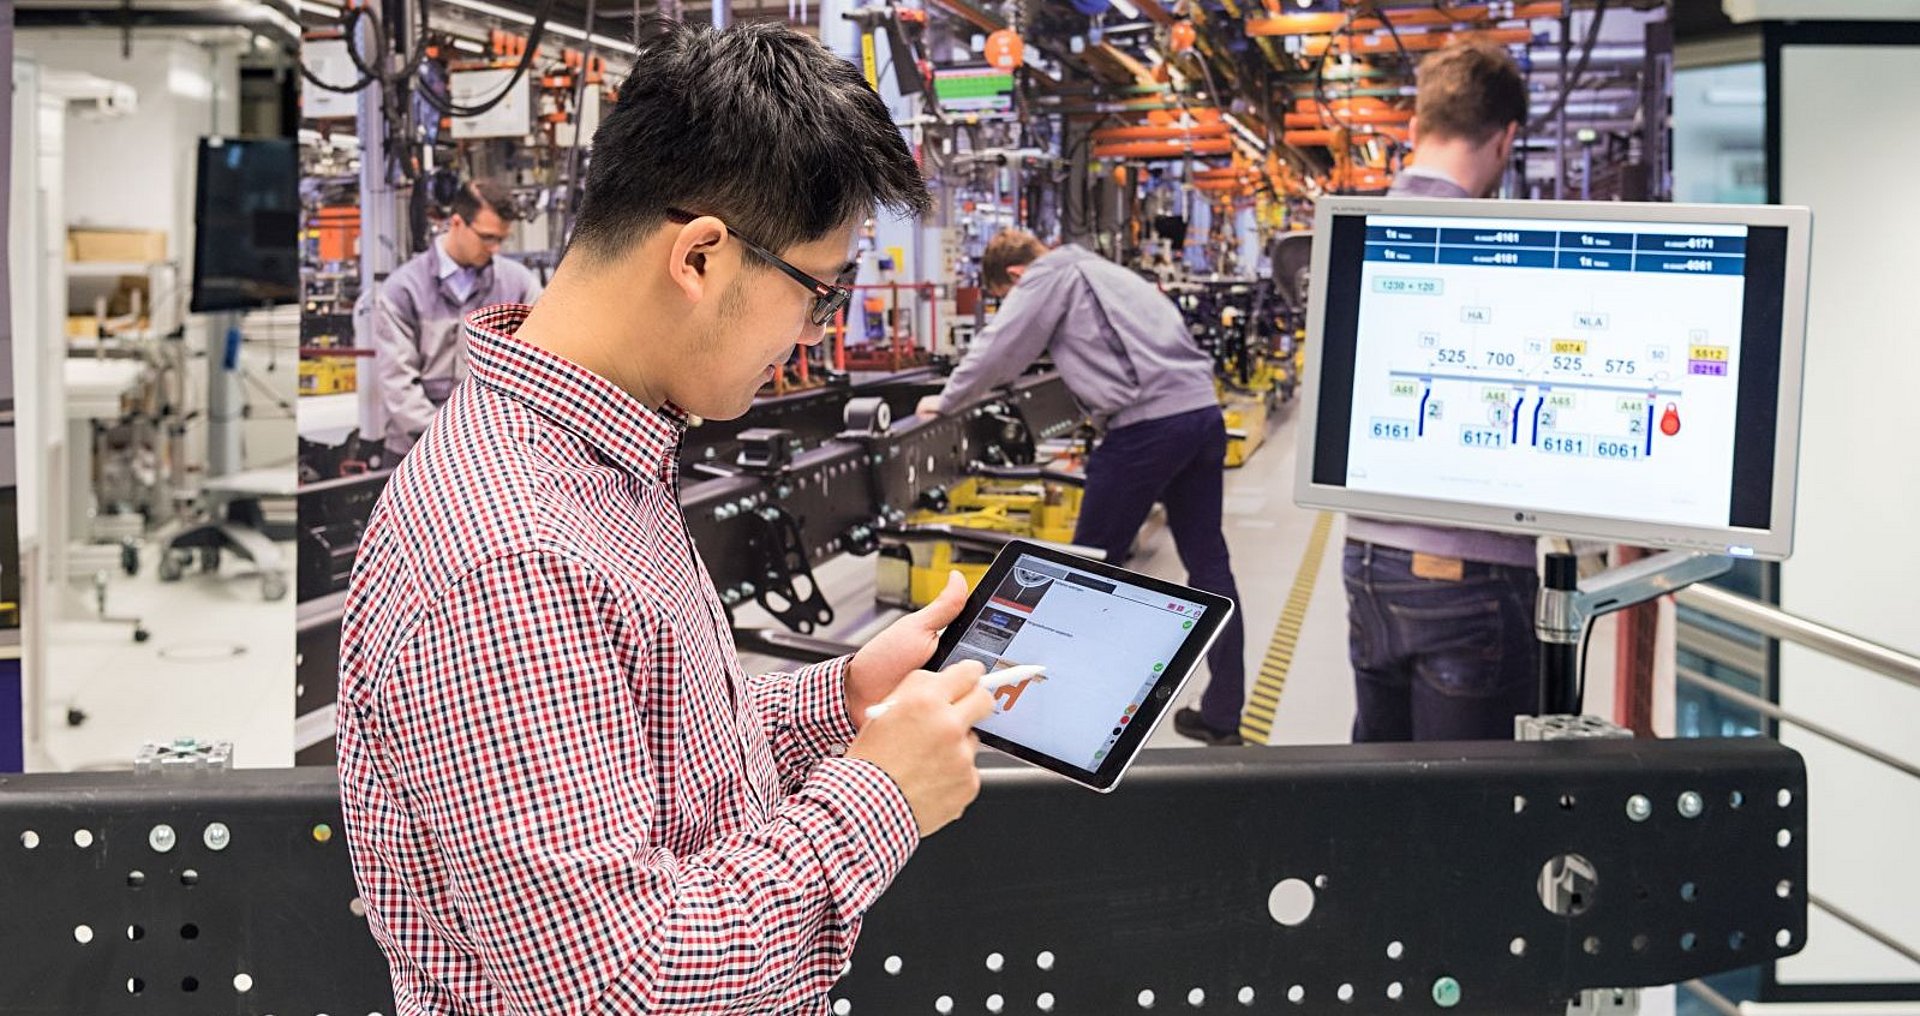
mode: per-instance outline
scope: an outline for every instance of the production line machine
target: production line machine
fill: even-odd
[[[1056,373],[1034,372],[948,416],[922,421],[911,414],[920,397],[938,391],[941,379],[931,371],[906,372],[856,386],[843,379],[804,391],[764,397],[741,420],[702,422],[688,430],[681,451],[680,507],[729,615],[748,603],[763,608],[782,628],[735,627],[740,649],[801,661],[829,659],[853,648],[814,637],[837,616],[814,581],[814,568],[841,554],[876,555],[876,588],[881,604],[910,609],[926,602],[953,567],[976,579],[1001,545],[1016,537],[1065,543],[1071,537],[1081,485],[1074,454],[1085,445],[1081,411]],[[361,535],[391,469],[369,469],[370,450],[354,438],[340,446],[303,445],[300,515],[296,758],[307,763],[330,761],[341,613]]]

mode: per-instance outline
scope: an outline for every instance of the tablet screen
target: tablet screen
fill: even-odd
[[[993,587],[989,597],[938,668],[973,658],[991,671],[1022,664],[1045,665],[1046,675],[995,691],[994,713],[977,728],[1090,772],[1099,770],[1141,711],[1206,609],[1201,603],[1021,552]]]

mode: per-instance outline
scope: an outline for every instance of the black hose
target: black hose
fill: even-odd
[[[363,16],[371,16],[365,8],[353,8],[347,15],[342,26],[343,39],[347,52],[362,76],[357,82],[346,87],[323,81],[310,70],[303,59],[298,61],[302,77],[314,86],[329,91],[349,94],[361,91],[380,79],[379,75],[364,67],[354,44],[353,37],[358,19]],[[376,41],[381,35],[379,22],[376,17],[372,22]]]
[[[527,45],[509,81],[492,98],[473,106],[461,106],[434,93],[431,88],[423,87],[417,91],[423,100],[444,115],[457,118],[469,118],[482,115],[501,104],[513,91],[528,69],[543,39],[547,20],[552,10],[554,0],[542,0],[529,34]],[[451,92],[451,79],[447,89]]]
[[[585,30],[587,36],[579,69],[573,106],[574,138],[568,154],[566,207],[562,225],[557,241],[563,250],[574,222],[576,210],[575,195],[581,189],[577,175],[579,155],[585,145],[584,128],[584,98],[587,91],[590,68],[594,55],[593,31],[597,10],[597,0],[587,0],[585,11]]]
[[[1607,5],[1607,0],[1597,0],[1587,32],[1582,44],[1582,51],[1575,66],[1567,76],[1567,85],[1563,88],[1553,104],[1544,115],[1527,125],[1528,133],[1540,131],[1552,123],[1566,104],[1586,70],[1599,35],[1599,31]]]

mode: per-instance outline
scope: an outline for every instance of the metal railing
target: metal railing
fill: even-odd
[[[1794,643],[1920,689],[1920,658],[1720,589],[1697,585],[1676,593],[1676,601],[1681,605],[1748,628],[1775,639]]]
[[[1697,585],[1676,593],[1677,604],[1720,621],[1740,626],[1767,637],[1800,646],[1920,690],[1920,658],[1721,589]],[[1780,722],[1788,724],[1919,780],[1920,764],[1897,757],[1819,723],[1793,713],[1764,698],[1733,687],[1696,669],[1682,666],[1675,671],[1678,680]],[[1808,893],[1808,903],[1919,966],[1920,952],[1819,896]],[[1721,1013],[1739,1012],[1729,1000],[1698,980],[1684,983],[1684,987]]]

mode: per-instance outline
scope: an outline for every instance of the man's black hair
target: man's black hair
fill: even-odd
[[[668,208],[719,216],[743,237],[775,251],[815,240],[882,207],[901,214],[923,214],[931,204],[924,180],[885,104],[853,65],[797,31],[778,24],[743,24],[721,31],[657,19],[645,27],[633,70],[620,87],[618,103],[596,131],[582,204],[570,244],[594,260],[617,257],[635,241],[666,221]]]
[[[517,209],[510,191],[500,182],[489,179],[479,179],[460,187],[453,196],[448,206],[451,213],[459,215],[470,225],[483,207],[491,208],[504,222],[511,222],[518,218]]]

